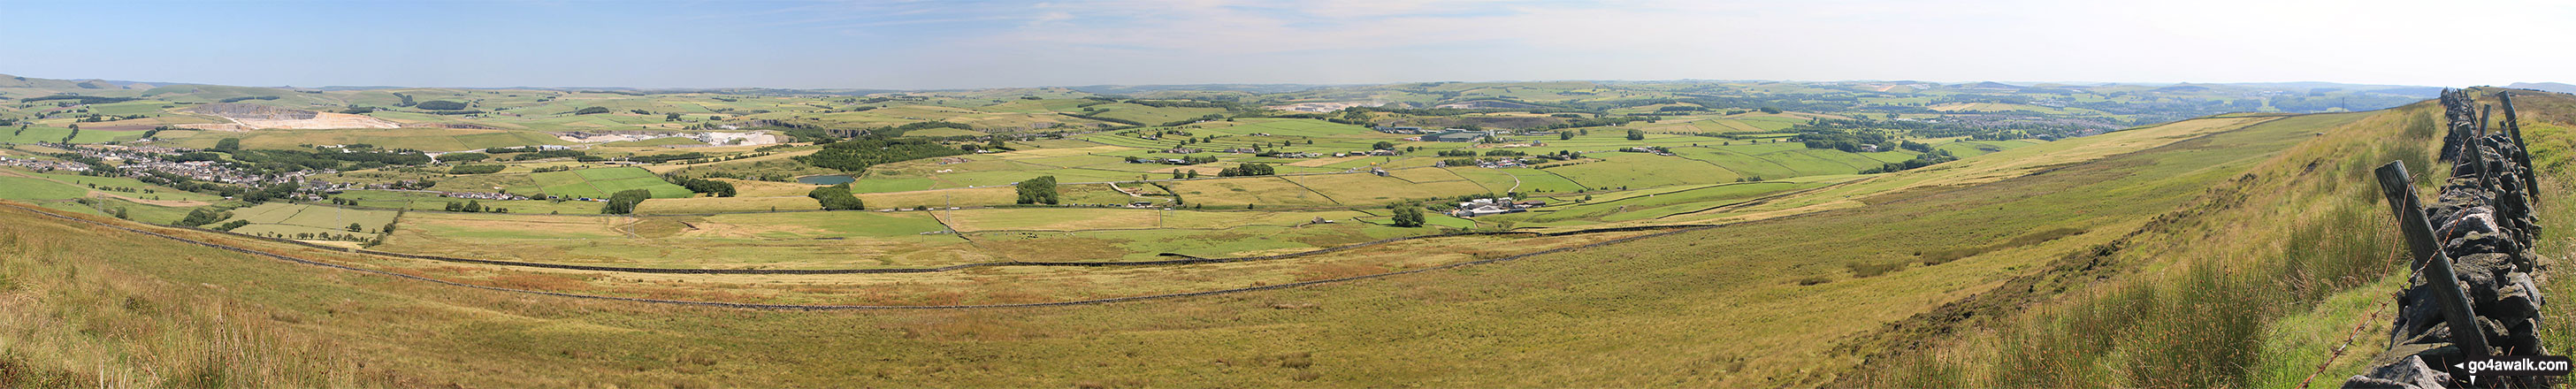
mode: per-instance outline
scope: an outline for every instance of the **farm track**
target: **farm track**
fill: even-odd
[[[1494,258],[1456,263],[1408,270],[1329,279],[1230,289],[1039,303],[961,305],[836,305],[768,304],[640,298],[580,294],[487,286],[338,264],[186,238],[103,222],[57,214],[13,203],[0,203],[9,207],[45,216],[158,237],[196,245],[296,263],[482,290],[596,300],[744,309],[829,311],[834,310],[943,310],[1075,306],[1228,294],[1301,287],[1370,279],[1510,261],[1536,256],[1598,247],[1642,239],[1723,227],[1734,223],[1692,226],[1629,227],[1557,233],[1553,235],[1596,232],[1635,231],[1650,229],[1671,229],[1675,230]],[[1271,257],[1300,256],[1402,240],[1436,236],[1423,236],[1393,239],[1316,251]],[[1552,236],[1538,233],[1468,233],[1437,235],[1444,236],[1479,234],[1528,234]],[[367,250],[353,250],[306,244],[321,249],[363,252]],[[1224,261],[1220,259],[1193,259],[1157,262]]]

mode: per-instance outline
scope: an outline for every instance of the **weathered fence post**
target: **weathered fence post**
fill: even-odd
[[[2537,167],[2531,164],[2529,157],[2529,147],[2525,141],[2519,127],[2517,114],[2509,93],[2500,91],[2497,96],[2504,110],[2504,120],[2502,127],[2514,141],[2516,151],[2514,155],[2515,160],[2524,170],[2520,176],[2524,182],[2523,190],[2527,193],[2529,198],[2538,198],[2536,178]],[[2530,203],[2536,206],[2539,202],[2535,200]]]
[[[2397,219],[2413,260],[2412,264],[2419,269],[2419,274],[2432,289],[2433,297],[2450,328],[2453,343],[2461,348],[2467,357],[2485,356],[2488,350],[2484,332],[2472,311],[2465,293],[2461,288],[2450,259],[2443,253],[2426,216],[2418,204],[2411,182],[2411,177],[2401,161],[2393,161],[2375,170],[2378,181]]]

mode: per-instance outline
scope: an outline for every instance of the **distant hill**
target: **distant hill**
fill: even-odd
[[[2552,82],[2544,82],[2530,83],[2518,82],[2505,86],[2511,88],[2528,89],[2562,93],[2576,94],[2576,85]]]

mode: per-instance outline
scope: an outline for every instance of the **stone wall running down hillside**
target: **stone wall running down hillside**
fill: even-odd
[[[2504,109],[2503,127],[2489,132],[2486,114],[2466,91],[2447,91],[2440,97],[2449,126],[2440,157],[2454,168],[2451,177],[2445,180],[2438,197],[2421,208],[2439,254],[2450,259],[2457,292],[2425,282],[2439,274],[2439,258],[2415,258],[2415,276],[2399,298],[2399,310],[2391,329],[2391,347],[2376,360],[2367,374],[2348,379],[2344,387],[2533,387],[2545,384],[2530,377],[2486,376],[2473,382],[2453,368],[2467,348],[2454,343],[2454,329],[2444,311],[2443,292],[2466,298],[2468,314],[2483,336],[2457,339],[2461,342],[2483,340],[2486,349],[2477,354],[2493,356],[2526,356],[2549,355],[2538,336],[2544,299],[2536,278],[2548,261],[2532,249],[2541,229],[2532,209],[2535,181],[2508,95],[2498,94]],[[2413,204],[2393,205],[2401,215]],[[2392,195],[2391,202],[2406,201]]]

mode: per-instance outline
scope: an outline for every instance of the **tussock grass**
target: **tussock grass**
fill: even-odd
[[[2436,146],[2430,104],[2415,104],[2336,124],[2326,114],[2289,118],[2263,126],[2305,125],[2317,128],[2311,138],[2252,167],[2241,181],[2246,187],[2219,200],[2176,211],[2162,228],[2141,231],[2115,259],[2139,270],[2049,299],[2018,315],[1984,320],[1923,350],[1893,351],[1886,362],[1900,368],[1863,372],[1859,381],[1878,386],[1933,387],[2293,387],[2322,367],[2318,379],[2330,385],[2357,372],[2376,349],[2352,350],[2329,362],[2328,356],[2358,324],[2364,338],[2386,333],[2387,316],[2368,316],[2360,301],[2383,299],[2404,276],[2402,245],[2367,170],[2390,160],[2405,160],[2419,178],[2448,175],[2428,160]],[[1925,252],[1925,259],[1953,257],[1971,250]],[[2309,308],[2328,300],[2347,301],[2331,308]]]

